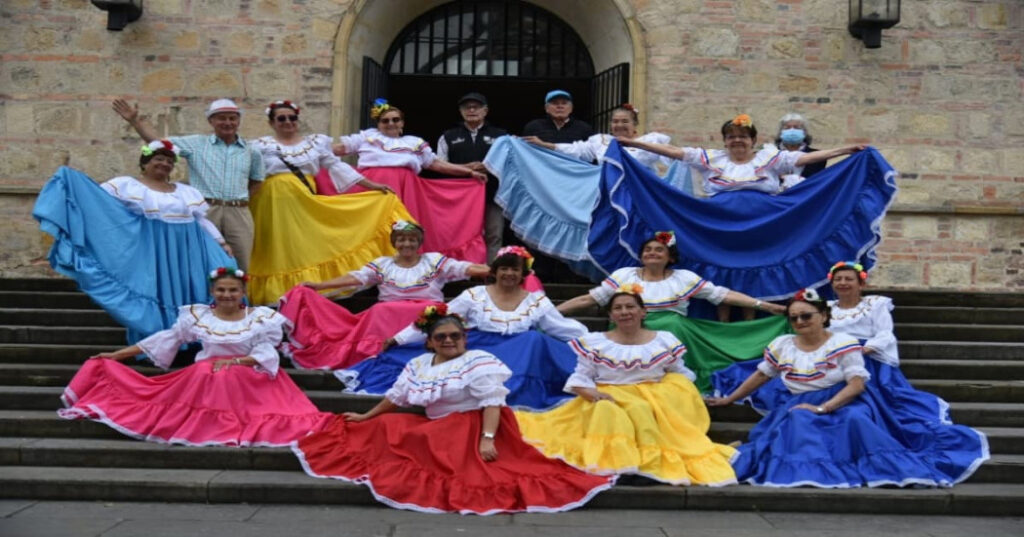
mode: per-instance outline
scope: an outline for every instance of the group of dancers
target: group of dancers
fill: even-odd
[[[430,157],[429,146],[402,139],[400,110],[375,102],[376,117],[394,118],[331,147],[331,140],[312,137],[284,146],[300,108],[281,100],[266,110],[277,137],[258,141],[268,175],[252,200],[256,243],[248,273],[229,260],[234,248],[206,215],[213,202],[190,186],[167,181],[180,152],[171,140],[154,140],[142,148],[140,178],[119,178],[99,186],[78,172],[62,168],[41,194],[35,215],[55,240],[50,261],[128,328],[133,345],[88,359],[64,392],[62,418],[97,420],[135,438],[175,445],[290,446],[308,475],[362,483],[387,505],[429,512],[491,513],[525,511],[548,512],[576,508],[626,475],[629,483],[721,486],[739,483],[776,487],[949,486],[968,478],[988,456],[987,438],[976,430],[950,423],[946,402],[911,387],[899,369],[889,298],[863,295],[868,272],[859,261],[837,262],[817,276],[805,275],[823,260],[804,263],[785,277],[768,276],[776,288],[790,279],[829,283],[838,299],[827,303],[812,287],[799,291],[783,306],[776,295],[716,266],[689,262],[696,253],[679,249],[694,234],[647,229],[654,221],[633,223],[633,244],[620,232],[613,241],[636,260],[613,267],[598,287],[555,306],[531,272],[534,256],[524,246],[505,246],[485,265],[479,213],[465,213],[466,226],[450,230],[451,210],[421,219],[452,199],[450,190],[433,199],[423,193],[453,185],[465,197],[482,193],[482,182],[448,180],[424,187],[416,172],[430,165],[449,173],[467,172]],[[779,150],[762,162],[756,155],[733,175],[729,156],[620,138],[608,144],[601,181],[611,178],[617,186],[602,194],[616,204],[633,157],[618,145],[664,154],[697,166],[711,190],[737,182],[753,192],[804,164],[862,148],[793,155]],[[351,392],[383,396],[367,413],[332,414],[319,411],[280,366],[281,353],[299,368],[331,371]],[[712,407],[746,403],[766,414],[739,446],[716,443],[709,436]],[[183,344],[202,343],[193,365],[147,378],[121,363],[140,355],[167,370]],[[760,318],[730,323],[692,318],[694,299],[761,312]],[[740,116],[722,127],[727,154],[749,151],[757,133],[748,117]],[[323,296],[323,291],[378,289],[378,303],[357,314]],[[503,180],[499,190],[513,191],[525,168],[506,147],[503,165],[488,164]],[[603,309],[613,328],[599,333],[562,314]],[[330,244],[344,215],[359,216],[352,244]],[[445,304],[444,285],[469,278],[486,279]],[[881,214],[860,214],[836,234],[867,238],[854,221],[875,223]],[[366,173],[374,165],[408,167],[409,177]],[[360,153],[360,171],[346,169],[334,153]],[[259,279],[256,270],[271,264],[294,269]],[[391,411],[408,406],[423,407],[425,415]],[[331,195],[357,186],[377,192]],[[793,192],[819,187],[795,181]],[[654,189],[678,187],[655,178]],[[618,258],[607,250],[598,267]],[[876,212],[885,213],[886,200],[875,200]],[[825,256],[831,247],[800,253]],[[726,285],[702,271],[726,275]],[[853,254],[867,254],[862,240]],[[331,173],[315,179],[321,165]]]

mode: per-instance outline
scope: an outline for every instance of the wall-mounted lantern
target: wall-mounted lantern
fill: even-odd
[[[143,0],[92,0],[92,4],[98,8],[108,12],[108,16],[107,29],[111,31],[121,31],[128,23],[139,19],[142,13],[142,6]]]
[[[881,31],[897,24],[900,20],[900,0],[849,0],[849,22],[848,29],[853,36],[862,40],[866,48],[881,48]]]

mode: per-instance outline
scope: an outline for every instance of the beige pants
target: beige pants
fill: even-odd
[[[239,269],[247,271],[251,256],[254,238],[254,225],[252,216],[248,207],[226,206],[211,206],[206,216],[222,234],[225,240],[232,250]]]
[[[485,241],[487,248],[487,258],[488,262],[492,261],[503,244],[503,237],[505,221],[503,214],[502,208],[492,201],[487,201],[485,208],[484,229]]]

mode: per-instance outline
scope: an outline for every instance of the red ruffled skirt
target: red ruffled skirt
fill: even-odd
[[[292,289],[283,297],[280,313],[292,321],[294,326],[289,338],[288,353],[296,366],[307,369],[335,370],[347,368],[381,352],[384,340],[391,337],[414,321],[426,306],[439,303],[422,300],[406,300],[377,303],[367,310],[356,315],[309,288],[300,286]]]
[[[513,412],[505,406],[501,411],[500,425],[495,442],[499,457],[493,462],[484,462],[479,453],[482,422],[482,411],[454,413],[435,420],[407,413],[384,414],[363,422],[347,422],[340,416],[322,431],[299,440],[292,447],[308,474],[315,477],[333,478],[367,485],[378,500],[393,507],[426,512],[453,512],[485,515],[506,512],[557,512],[579,507],[614,483],[613,478],[587,474],[555,459],[549,459],[522,440]]]
[[[425,179],[418,176],[409,169],[402,167],[375,167],[358,169],[360,173],[371,180],[390,186],[395,192],[413,217],[424,227],[425,234],[421,252],[439,252],[451,258],[479,263],[487,263],[486,247],[483,237],[483,219],[485,196],[485,184],[473,179]],[[362,187],[357,186],[347,192],[362,192]]]
[[[57,412],[64,419],[89,419],[103,423],[129,436],[153,442],[192,445],[259,446],[285,446],[328,425],[333,415],[319,411],[283,370],[274,379],[248,366],[232,366],[213,372],[213,359],[204,360],[174,372],[149,378],[112,359],[90,359],[83,364],[62,395],[65,407]]]

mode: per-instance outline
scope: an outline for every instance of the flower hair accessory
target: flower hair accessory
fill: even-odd
[[[524,265],[526,270],[532,270],[532,266],[534,261],[534,258],[527,249],[521,246],[505,246],[498,250],[495,257],[499,257],[505,255],[515,255],[524,259]]]
[[[806,288],[800,290],[796,292],[793,298],[794,301],[815,302],[819,302],[822,300],[819,295],[814,289],[810,288]]]
[[[415,223],[403,220],[398,220],[393,224],[391,228],[393,232],[416,231],[423,232],[422,227]]]
[[[276,108],[286,107],[292,109],[296,114],[300,114],[300,107],[296,104],[289,100],[277,100],[270,103],[265,109],[265,113],[269,118],[271,115],[273,110]]]
[[[744,127],[749,128],[753,126],[752,118],[747,114],[739,114],[731,121],[732,125]]]
[[[676,243],[676,239],[674,231],[668,230],[670,231],[660,231],[655,233],[654,240],[655,240],[663,244],[667,247],[673,247]]]
[[[383,98],[378,98],[373,101],[370,109],[370,113],[371,119],[377,120],[384,112],[391,108],[387,100]]]
[[[619,107],[623,109],[631,112],[635,115],[639,115],[640,111],[636,106],[631,103],[626,102],[628,103],[624,103]]]
[[[448,305],[443,303],[438,305],[432,305],[425,308],[414,322],[415,326],[425,333],[431,326],[442,318],[447,317],[454,317],[464,326],[464,320],[457,314],[448,312]]]
[[[224,267],[220,267],[209,272],[209,280],[214,281],[222,277],[229,276],[237,278],[245,282],[249,282],[249,275],[240,269]]]
[[[641,296],[643,292],[643,288],[640,284],[636,283],[629,283],[621,285],[617,290],[616,293],[623,293],[637,296]]]
[[[835,272],[840,269],[851,268],[855,271],[862,282],[866,282],[868,275],[862,264],[852,261],[840,261],[833,265],[829,270],[827,277],[828,280],[831,281]]]
[[[141,154],[147,157],[152,155],[159,150],[166,150],[171,152],[174,154],[175,160],[177,163],[179,152],[179,148],[173,144],[170,140],[162,139],[154,140],[143,146],[140,149]]]

